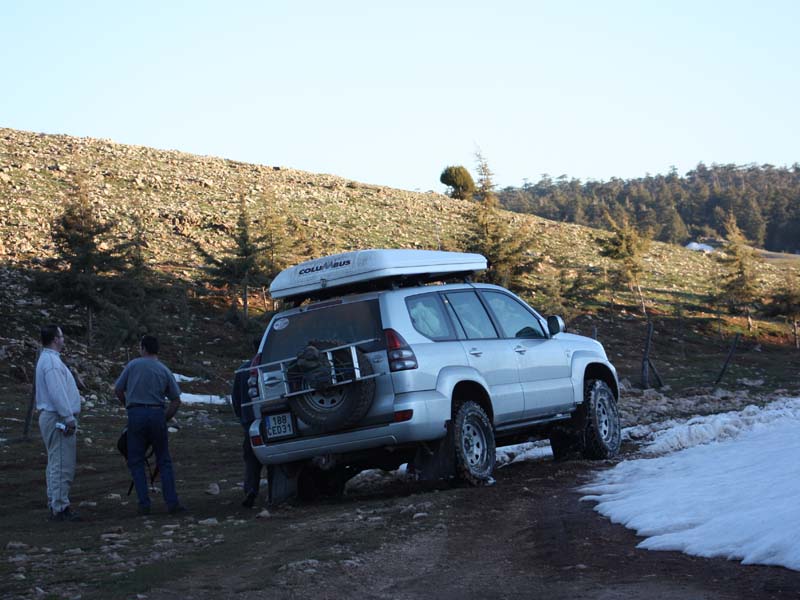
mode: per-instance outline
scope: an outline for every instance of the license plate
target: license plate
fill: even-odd
[[[290,412],[275,414],[265,416],[266,433],[267,439],[275,439],[293,436],[295,434],[292,417]]]

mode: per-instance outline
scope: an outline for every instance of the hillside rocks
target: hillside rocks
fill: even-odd
[[[15,264],[54,253],[49,230],[70,190],[80,179],[87,188],[99,218],[115,222],[118,235],[124,238],[132,232],[131,218],[137,213],[144,220],[154,259],[157,265],[177,260],[195,267],[201,259],[185,237],[190,236],[214,253],[229,243],[224,234],[235,226],[240,195],[245,197],[253,211],[270,210],[299,218],[306,226],[308,235],[333,251],[368,246],[417,247],[438,247],[436,232],[455,231],[469,205],[437,194],[422,194],[357,183],[339,177],[212,158],[112,143],[108,141],[0,129],[0,239],[14,241],[0,248],[0,257]]]

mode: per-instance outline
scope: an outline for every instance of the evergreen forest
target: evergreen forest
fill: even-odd
[[[751,164],[739,166],[731,164],[707,166],[700,162],[695,168],[681,177],[674,168],[667,174],[625,180],[616,178],[605,181],[571,179],[563,175],[554,179],[545,174],[534,184],[527,182],[520,188],[508,187],[499,192],[501,205],[510,210],[537,215],[549,219],[608,229],[612,222],[630,221],[641,232],[655,240],[679,244],[701,237],[723,237],[728,215],[733,215],[741,231],[752,245],[780,252],[800,252],[800,164],[796,163],[790,168]]]

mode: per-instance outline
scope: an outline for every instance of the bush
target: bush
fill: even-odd
[[[450,197],[458,199],[470,199],[475,191],[475,184],[470,174],[464,166],[448,166],[442,172],[440,178],[440,182],[452,188],[450,192]]]

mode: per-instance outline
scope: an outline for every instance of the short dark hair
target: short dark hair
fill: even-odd
[[[141,340],[141,345],[144,350],[149,354],[156,355],[159,351],[159,343],[158,339],[154,336],[150,335],[144,335]]]
[[[41,327],[40,331],[41,341],[43,346],[49,346],[58,335],[59,326],[55,324],[48,324]]]

